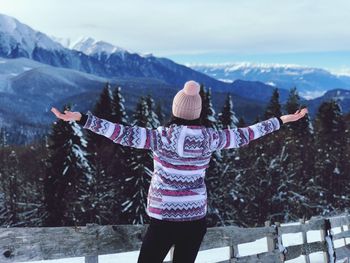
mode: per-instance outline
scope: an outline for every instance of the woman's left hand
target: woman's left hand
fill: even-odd
[[[82,116],[80,112],[73,112],[65,110],[63,115],[60,111],[53,107],[52,106],[51,110],[56,116],[56,117],[65,121],[78,121],[80,120]]]
[[[283,121],[283,123],[298,121],[296,120],[298,120],[305,116],[308,112],[307,108],[303,108],[303,109],[297,111],[293,114],[284,115],[279,118]]]

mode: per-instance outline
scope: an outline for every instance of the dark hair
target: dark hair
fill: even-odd
[[[172,114],[169,120],[168,121],[165,125],[165,126],[169,126],[173,124],[180,125],[197,126],[203,126],[200,118],[199,118],[192,120],[188,120],[181,118],[177,117]]]

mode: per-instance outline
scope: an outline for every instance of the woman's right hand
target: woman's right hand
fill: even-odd
[[[56,116],[56,117],[65,121],[78,121],[80,120],[82,116],[80,112],[73,112],[65,110],[63,115],[60,111],[53,107],[52,106],[51,110]]]

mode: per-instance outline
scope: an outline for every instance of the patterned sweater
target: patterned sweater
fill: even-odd
[[[247,127],[217,130],[198,126],[177,125],[173,124],[168,127],[161,126],[156,129],[151,129],[135,126],[128,126],[115,123],[99,118],[88,111],[78,123],[95,133],[107,137],[115,143],[141,149],[153,150],[154,168],[147,199],[147,215],[161,220],[178,221],[188,221],[203,218],[207,212],[207,193],[204,178],[212,153],[217,150],[242,147],[253,140],[279,129],[282,123],[281,118],[274,117]]]

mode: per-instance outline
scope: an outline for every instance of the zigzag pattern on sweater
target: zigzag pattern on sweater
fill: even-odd
[[[104,134],[108,131],[109,125],[109,123],[104,121],[103,120],[103,119],[96,118],[94,115],[93,118],[91,122],[91,129],[96,133],[100,134]]]
[[[116,139],[117,142],[122,144],[125,145],[140,145],[141,141],[141,129],[136,127],[128,127],[126,126],[122,128],[120,134]]]
[[[196,201],[178,202],[168,202],[163,205],[163,208],[169,210],[174,210],[181,209],[188,210],[194,208],[198,208],[202,207],[206,205],[206,200],[198,200],[200,201]]]
[[[177,146],[178,138],[179,138],[182,127],[183,126],[170,126],[167,131],[166,127],[159,127],[157,130],[159,129],[161,135],[158,141],[160,144],[160,149],[165,150],[168,152],[175,153],[177,152]]]
[[[126,126],[119,124],[113,123],[95,116],[88,112],[88,117],[84,127],[96,133],[107,137],[116,143],[122,144],[126,146],[153,150],[154,166],[151,183],[148,193],[147,208],[148,214],[157,218],[176,221],[193,220],[204,217],[207,210],[207,197],[206,186],[204,182],[205,170],[208,166],[212,152],[218,149],[239,147],[246,144],[253,140],[278,129],[280,126],[278,119],[274,118],[243,128],[216,130],[212,128],[172,125],[168,127],[161,126],[156,129],[148,129],[136,126]]]
[[[233,138],[236,139],[236,146],[237,144],[239,148],[240,147],[244,145],[248,144],[249,140],[249,138],[245,133],[245,131],[239,128],[233,132],[237,135]]]
[[[204,218],[206,213],[205,214],[205,210],[203,214],[197,216],[189,217],[162,217],[163,220],[178,222],[184,221],[197,220]],[[149,215],[152,216],[152,214]],[[203,215],[204,214],[204,217]]]
[[[154,172],[154,176],[158,176],[163,183],[173,187],[173,188],[178,189],[188,188],[187,189],[193,188],[197,188],[204,185],[204,175],[196,176],[188,176],[187,178],[183,176],[176,175],[172,175],[172,176],[161,170],[158,170]]]
[[[175,165],[181,165],[185,163],[193,165],[202,166],[206,165],[209,163],[210,159],[211,158],[206,156],[200,157],[181,157],[178,155],[171,157],[163,155],[159,155],[156,153],[155,152],[156,160],[161,160],[168,163]]]
[[[154,185],[153,184],[150,188],[150,190],[149,194],[155,197],[161,197],[163,198],[165,196],[194,196],[199,194],[191,189],[167,189],[164,187],[158,187]],[[186,199],[185,201],[187,202],[188,200]]]
[[[258,122],[257,126],[259,130],[262,135],[266,134],[274,130],[275,128],[272,122],[268,121],[263,121],[259,123]]]
[[[162,216],[167,218],[170,217],[172,218],[177,217],[181,217],[193,218],[194,216],[198,216],[203,215],[204,211],[205,213],[205,208],[203,207],[197,207],[199,208],[187,209],[189,210],[183,209],[163,209],[162,212]]]

